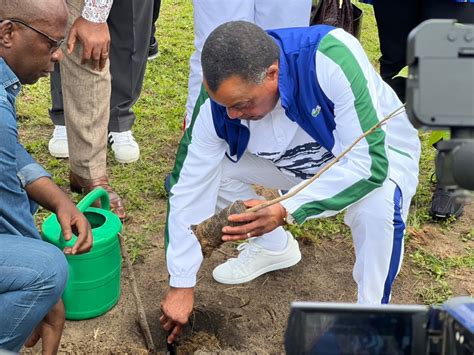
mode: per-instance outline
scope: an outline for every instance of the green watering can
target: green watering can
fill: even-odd
[[[108,193],[102,188],[97,188],[92,191],[79,202],[77,207],[85,216],[91,225],[93,238],[93,247],[88,253],[77,255],[66,255],[69,266],[69,278],[63,295],[63,299],[66,311],[66,319],[73,320],[78,320],[96,317],[110,310],[118,301],[120,294],[120,278],[122,261],[118,234],[121,230],[122,224],[118,216],[110,211],[110,203]],[[51,214],[42,225],[42,235],[44,240],[55,245],[62,250],[67,246],[71,247],[78,238],[74,236],[67,243],[63,237],[60,225],[55,214]],[[100,198],[102,208],[91,207],[92,203]]]

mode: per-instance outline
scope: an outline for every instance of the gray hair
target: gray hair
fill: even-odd
[[[233,21],[222,24],[218,27],[210,34],[205,43],[202,51],[201,60],[203,75],[210,90],[215,92],[223,81],[233,76],[237,76],[246,81],[256,84],[260,84],[265,78],[268,67],[274,63],[279,59],[279,48],[275,41],[262,29],[256,25],[249,22],[241,21]]]

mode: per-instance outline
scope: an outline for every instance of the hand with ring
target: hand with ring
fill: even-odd
[[[94,23],[87,20],[82,17],[78,17],[74,22],[70,29],[67,42],[68,54],[71,54],[74,50],[77,41],[82,44],[82,55],[81,64],[89,63],[94,70],[102,70],[105,68],[108,58],[110,43],[110,35],[107,23]]]
[[[246,212],[239,214],[233,214],[228,217],[229,222],[235,222],[246,223],[235,226],[225,226],[222,231],[223,235],[221,240],[225,241],[229,241],[244,240],[253,237],[258,237],[273,230],[278,227],[284,224],[284,218],[286,215],[286,211],[280,203],[278,203],[262,209],[256,212]],[[256,206],[265,202],[264,200],[258,200],[248,200],[244,201],[245,206],[248,208]]]

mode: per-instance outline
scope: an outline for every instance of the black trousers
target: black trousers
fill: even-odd
[[[399,77],[394,78],[406,64],[406,48],[408,35],[412,29],[425,20],[434,18],[455,19],[463,23],[474,23],[474,3],[456,3],[451,0],[374,0],[374,7],[375,16],[379,33],[380,46],[382,55],[380,59],[380,73],[382,77],[394,90],[402,101],[405,102],[405,89],[406,79]]]
[[[150,45],[153,41],[153,39],[155,35],[156,29],[156,22],[159,16],[161,5],[161,0],[154,0],[153,10],[152,27],[150,42]]]
[[[107,21],[111,37],[110,56],[110,68],[112,79],[112,86],[109,131],[118,132],[126,131],[131,129],[136,118],[132,107],[138,99],[141,92],[146,66],[152,26],[154,0],[114,0],[112,8]],[[50,116],[55,125],[64,125],[64,117],[60,74],[57,66],[51,77],[51,85],[52,107],[50,111]]]

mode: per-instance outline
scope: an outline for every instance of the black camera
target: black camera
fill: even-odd
[[[474,299],[469,297],[457,297],[438,307],[427,307],[419,305],[364,305],[356,304],[299,302],[292,303],[285,339],[285,347],[287,354],[337,355],[356,354],[379,355],[418,355],[429,354],[472,355],[474,351]]]
[[[460,24],[453,20],[427,20],[412,30],[408,38],[407,59],[409,70],[407,81],[407,112],[411,121],[415,126],[433,130],[440,129],[449,129],[451,133],[451,139],[442,141],[437,144],[438,154],[436,160],[436,173],[439,185],[449,190],[456,191],[461,195],[466,195],[468,190],[474,190],[474,25]]]

